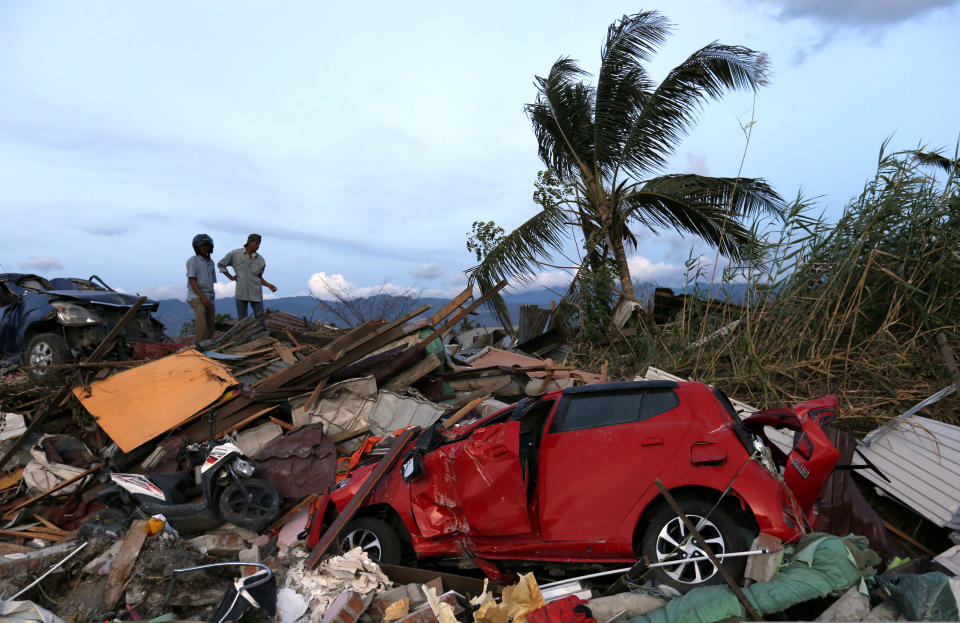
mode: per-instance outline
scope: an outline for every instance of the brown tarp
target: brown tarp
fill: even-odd
[[[865,536],[869,540],[871,549],[875,551],[885,560],[904,553],[885,528],[883,520],[865,498],[852,477],[852,471],[848,469],[837,469],[829,476],[822,489],[817,504],[820,514],[820,530],[839,536],[853,534]],[[848,433],[824,427],[826,435],[841,454],[838,465],[850,465],[856,446],[856,439]]]
[[[263,472],[263,478],[275,486],[282,496],[289,498],[303,498],[310,494],[322,492],[334,484],[336,467],[336,451],[332,440],[323,434],[323,423],[316,423],[296,428],[283,437],[270,442],[257,456],[256,460]]]

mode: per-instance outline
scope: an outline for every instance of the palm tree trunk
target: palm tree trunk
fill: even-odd
[[[616,232],[610,230],[609,235],[610,245],[613,251],[620,279],[622,295],[626,299],[638,302],[635,293],[623,243],[623,237]]]

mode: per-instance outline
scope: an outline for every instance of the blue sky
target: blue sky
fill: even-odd
[[[696,48],[714,40],[751,47],[769,54],[774,77],[756,97],[736,93],[706,107],[699,124],[677,152],[672,170],[735,176],[746,146],[741,125],[756,118],[742,175],[767,178],[783,196],[820,196],[817,206],[833,219],[873,172],[880,143],[893,133],[892,147],[955,147],[960,129],[956,115],[960,92],[956,35],[960,30],[960,6],[956,0],[706,0],[694,2],[406,3],[224,2],[6,2],[0,4],[0,212],[6,228],[0,258],[2,270],[85,277],[96,273],[121,290],[163,297],[184,295],[184,268],[193,235],[203,231],[215,237],[217,258],[242,244],[249,232],[261,232],[268,279],[279,286],[278,297],[305,293],[325,279],[361,294],[386,281],[441,296],[461,288],[473,259],[464,246],[472,221],[493,220],[508,230],[533,215],[532,184],[541,165],[523,105],[535,99],[534,76],[546,74],[557,57],[570,56],[594,72],[608,25],[621,15],[648,8],[662,11],[677,27],[651,68],[659,78]],[[677,236],[641,236],[643,243],[631,262],[637,279],[676,280],[694,242]],[[547,272],[537,283],[555,283],[565,277]]]

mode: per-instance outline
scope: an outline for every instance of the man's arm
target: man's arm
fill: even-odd
[[[225,275],[232,281],[236,281],[236,276],[231,274],[227,269],[228,266],[233,266],[233,251],[231,251],[219,261],[217,265],[220,271]]]
[[[268,287],[273,293],[277,290],[276,286],[268,282],[261,276],[260,281],[262,285]]]
[[[200,301],[206,307],[210,307],[211,303],[208,298],[204,295],[199,286],[195,277],[188,277],[188,282],[193,291],[197,294]]]

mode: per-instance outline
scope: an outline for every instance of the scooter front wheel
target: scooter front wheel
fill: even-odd
[[[281,505],[281,499],[275,487],[269,483],[258,479],[248,479],[241,482],[232,482],[223,492],[219,501],[219,509],[222,517],[225,521],[241,527],[258,530],[266,526],[278,516]]]

